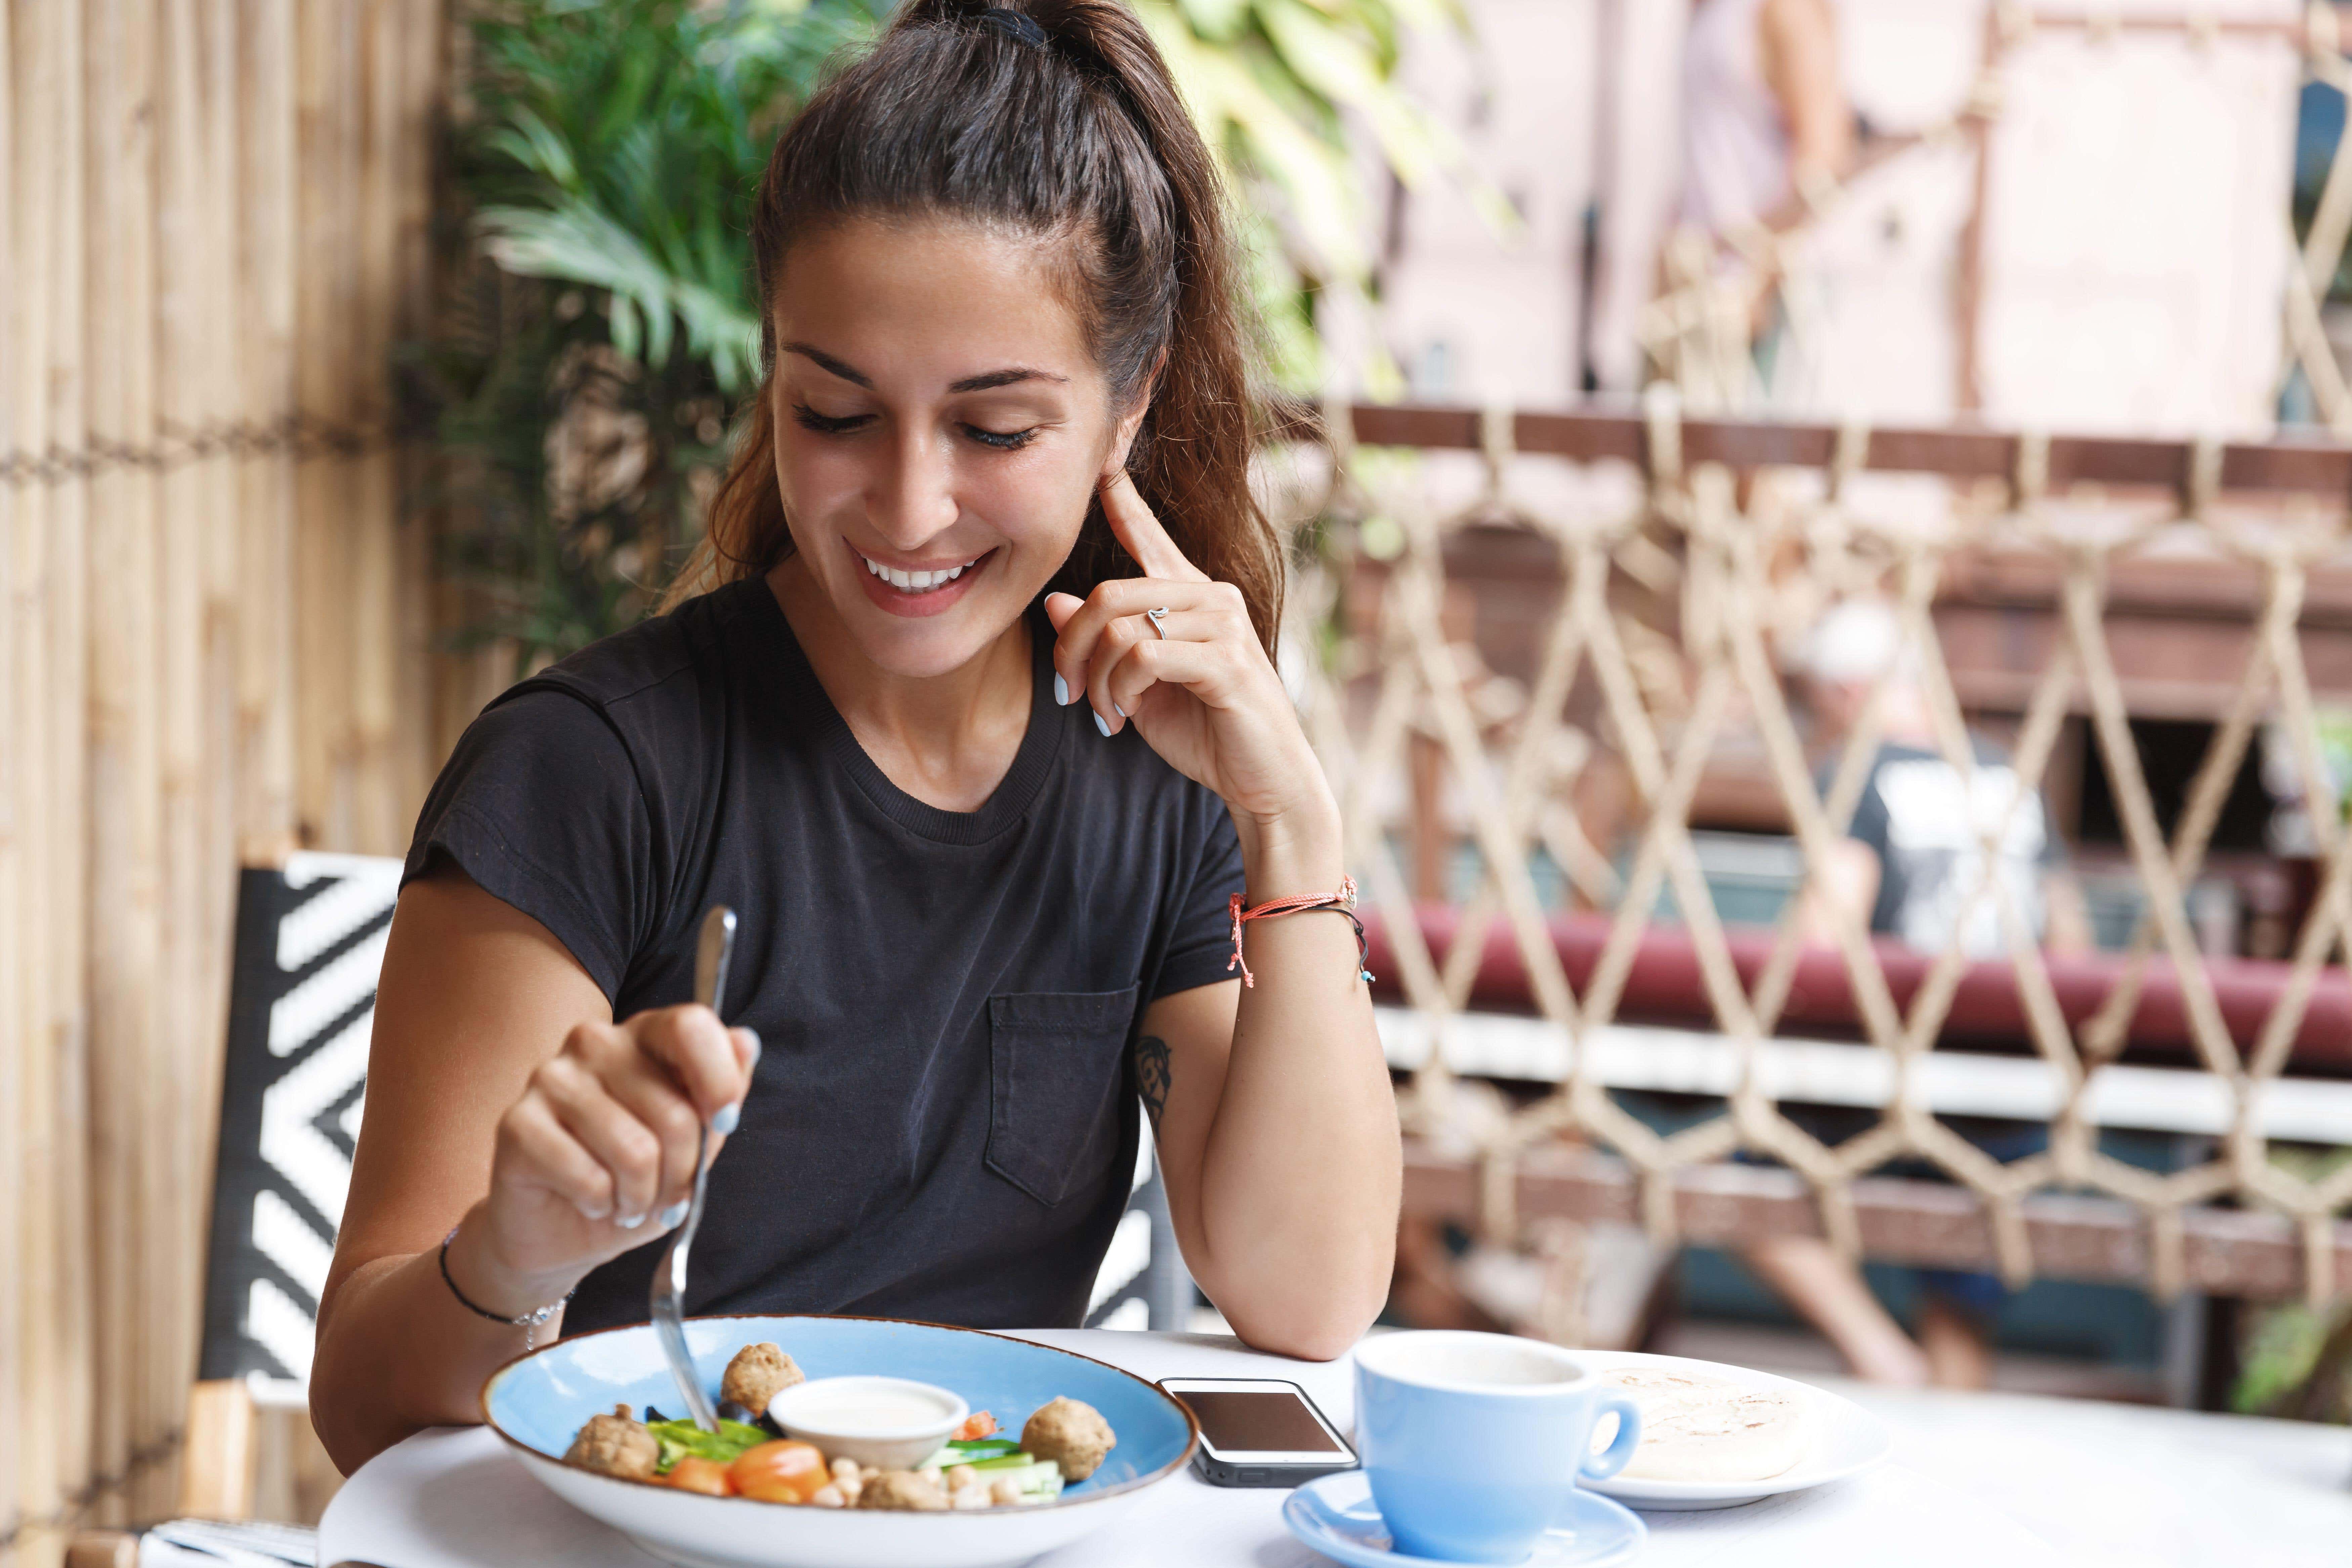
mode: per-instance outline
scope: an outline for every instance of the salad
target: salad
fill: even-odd
[[[937,1451],[908,1469],[879,1468],[786,1436],[766,1408],[778,1393],[806,1381],[795,1363],[773,1343],[745,1346],[731,1362],[722,1384],[718,1430],[704,1432],[692,1420],[669,1418],[649,1406],[640,1422],[626,1405],[584,1422],[565,1457],[567,1462],[608,1475],[709,1495],[808,1506],[929,1511],[1025,1506],[1053,1501],[1066,1485],[1091,1477],[1117,1440],[1108,1422],[1092,1406],[1063,1396],[1032,1413],[1018,1439],[1002,1433],[992,1413],[979,1411],[957,1426]]]

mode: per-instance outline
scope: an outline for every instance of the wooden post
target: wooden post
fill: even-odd
[[[176,1511],[187,1517],[231,1521],[242,1520],[249,1516],[254,1486],[253,1463],[256,1412],[251,1395],[242,1382],[226,1380],[196,1383],[188,1394],[185,1421],[186,1442]]]
[[[38,831],[30,816],[29,774],[42,756],[31,741],[18,627],[37,616],[32,598],[20,581],[20,487],[0,485],[0,1086],[7,1086],[26,1037],[21,1011],[31,987],[23,921],[26,887],[25,841]],[[14,447],[18,437],[27,356],[24,322],[16,313],[26,285],[22,266],[16,156],[20,105],[14,28],[0,26],[0,210],[13,218],[0,232],[0,447]],[[22,1164],[17,1110],[0,1112],[0,1268],[21,1269],[22,1242],[17,1200]],[[23,1411],[21,1289],[0,1282],[0,1411]],[[0,1508],[14,1502],[16,1492],[19,1423],[0,1421]]]
[[[89,899],[86,907],[91,1004],[87,1085],[92,1137],[88,1151],[95,1297],[94,1466],[102,1474],[123,1474],[135,1444],[144,1352],[139,1328],[146,1231],[153,1217],[152,1061],[163,1029],[161,840],[159,747],[162,613],[153,470],[134,462],[110,462],[95,473],[89,530],[96,569],[89,574]],[[92,435],[119,447],[151,449],[155,442],[154,306],[155,17],[152,0],[94,0],[87,11],[96,28],[88,59],[91,142],[89,384]],[[108,1496],[96,1505],[100,1522],[119,1521],[120,1498]]]

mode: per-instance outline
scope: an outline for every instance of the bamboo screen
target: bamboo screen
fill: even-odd
[[[289,845],[394,853],[433,764],[425,528],[401,515],[386,361],[425,304],[429,153],[446,40],[440,0],[10,0],[0,31],[0,1561],[54,1562],[72,1524],[169,1512],[178,1431],[193,1371],[235,868]]]

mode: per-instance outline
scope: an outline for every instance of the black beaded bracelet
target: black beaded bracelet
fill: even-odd
[[[457,1284],[448,1268],[446,1258],[448,1248],[459,1227],[453,1227],[439,1246],[438,1259],[441,1277],[458,1303],[483,1319],[507,1326],[526,1327],[526,1349],[533,1348],[536,1329],[544,1324],[569,1303],[577,1289],[576,1285],[562,1298],[520,1316],[509,1317],[490,1311],[468,1299]]]

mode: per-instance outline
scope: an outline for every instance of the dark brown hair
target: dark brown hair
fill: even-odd
[[[767,311],[789,247],[798,239],[855,216],[949,216],[1039,238],[1061,248],[1067,296],[1119,412],[1151,399],[1127,462],[1138,489],[1194,565],[1243,591],[1260,640],[1273,648],[1282,582],[1277,542],[1247,482],[1254,419],[1238,268],[1216,169],[1143,25],[1117,0],[911,0],[874,49],[834,76],[782,132],[760,186],[750,229],[762,321],[762,384],[709,513],[706,535],[669,600],[771,569],[793,548],[773,468],[774,333]],[[1077,594],[1138,570],[1111,535],[1097,500],[1054,587]]]

